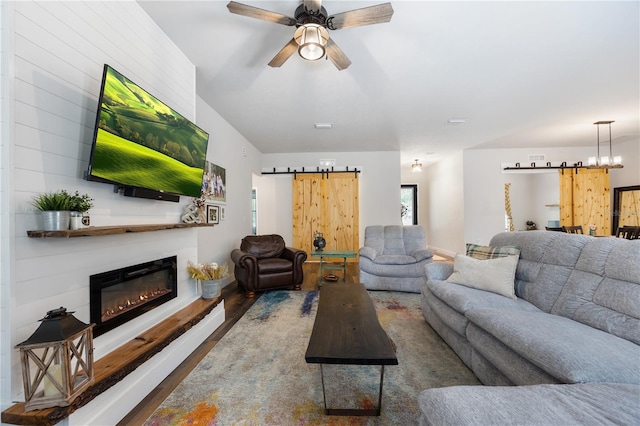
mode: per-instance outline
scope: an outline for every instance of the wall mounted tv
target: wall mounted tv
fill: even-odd
[[[200,197],[209,135],[201,129],[110,66],[105,64],[99,101],[90,163],[87,175],[88,180],[114,184],[126,196],[131,196],[179,202],[179,195]]]

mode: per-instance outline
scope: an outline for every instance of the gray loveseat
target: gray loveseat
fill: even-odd
[[[521,251],[515,275],[515,300],[501,295],[444,281],[454,271],[451,263],[433,263],[425,267],[426,282],[422,291],[422,310],[426,320],[440,335],[484,384],[500,386],[455,387],[426,390],[420,394],[421,424],[596,424],[640,424],[640,241],[585,236],[543,231],[524,231],[497,234],[490,242],[490,246],[518,246]]]
[[[359,253],[360,282],[369,290],[387,290],[420,293],[424,279],[424,266],[433,261],[433,252],[427,248],[426,235],[423,227],[416,225],[383,225],[365,227],[364,246],[360,248]]]

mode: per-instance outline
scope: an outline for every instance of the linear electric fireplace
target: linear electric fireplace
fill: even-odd
[[[177,293],[177,274],[176,270],[177,256],[166,258],[127,267],[90,276],[90,321],[95,324],[93,332],[94,336],[98,336],[123,324],[176,297]]]

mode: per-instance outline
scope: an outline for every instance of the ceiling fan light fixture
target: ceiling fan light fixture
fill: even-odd
[[[299,56],[306,60],[313,61],[320,59],[325,56],[325,46],[329,38],[328,31],[323,26],[316,24],[310,23],[299,26],[294,35],[294,39],[299,46],[298,50]]]

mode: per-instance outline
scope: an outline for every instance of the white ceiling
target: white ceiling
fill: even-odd
[[[305,62],[295,54],[280,68],[267,67],[267,63],[293,37],[294,28],[229,13],[225,1],[140,1],[140,5],[197,67],[197,94],[263,153],[366,151],[400,150],[403,164],[410,164],[416,157],[426,164],[451,150],[474,148],[588,146],[596,144],[595,120],[616,120],[612,127],[614,143],[640,137],[640,3],[636,1],[616,2],[607,1],[577,2],[391,1],[395,12],[389,23],[331,31],[330,36],[353,62],[349,68],[339,72],[330,61]],[[299,1],[237,1],[292,17]],[[323,1],[329,15],[381,3],[376,1]],[[316,130],[313,123],[333,123],[332,130]],[[455,125],[445,124],[451,118],[465,118],[468,123]]]

